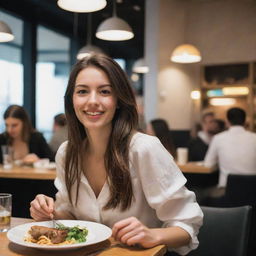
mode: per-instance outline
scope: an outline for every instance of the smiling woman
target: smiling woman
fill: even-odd
[[[56,201],[44,195],[38,195],[31,203],[30,214],[35,220],[60,219],[73,218],[100,222],[112,228],[112,234],[115,239],[128,245],[139,244],[147,249],[161,244],[168,245],[170,250],[174,250],[182,254],[186,254],[198,245],[197,234],[202,222],[202,212],[195,200],[195,194],[184,187],[186,180],[168,152],[156,137],[151,136],[137,132],[138,118],[136,103],[133,91],[124,72],[116,62],[104,55],[93,55],[83,59],[76,64],[72,70],[65,95],[65,110],[68,123],[69,135],[69,140],[61,145],[56,155],[57,175],[55,182],[57,188]]]

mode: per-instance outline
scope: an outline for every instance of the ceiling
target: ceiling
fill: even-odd
[[[78,40],[80,48],[81,47],[86,44],[87,36],[87,22],[88,14],[84,13],[74,14],[75,13],[63,10],[57,6],[57,0],[1,0],[0,6],[3,10],[8,11],[12,14],[15,14],[22,18],[23,20],[49,27],[57,32],[63,33]],[[112,0],[107,0],[107,6],[103,9],[99,11],[91,13],[92,25],[91,32],[92,30],[92,35],[91,40],[93,44],[101,48],[109,55],[114,58],[137,59],[143,56],[144,48],[144,33],[145,11],[145,0],[117,0],[116,2],[117,16],[125,20],[132,28],[135,34],[134,38],[130,40],[117,42],[101,40],[95,37],[95,33],[98,26],[103,20],[112,16],[113,8],[113,4]]]

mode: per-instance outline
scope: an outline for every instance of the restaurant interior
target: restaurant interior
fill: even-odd
[[[53,135],[53,121],[56,114],[64,113],[64,96],[70,71],[74,63],[84,54],[90,52],[102,53],[114,58],[126,73],[136,96],[139,114],[142,120],[140,129],[144,132],[151,120],[158,118],[166,121],[176,149],[187,148],[195,130],[205,112],[215,112],[215,117],[227,123],[226,111],[234,106],[244,109],[247,115],[246,122],[246,130],[256,133],[256,0],[106,0],[106,6],[98,10],[88,10],[66,9],[54,0],[2,0],[0,4],[0,134],[5,131],[4,113],[8,106],[14,104],[24,106],[34,127],[43,134],[48,143]],[[199,249],[188,255],[226,255],[251,256],[255,254],[256,222],[256,178],[252,175],[245,180],[230,176],[224,197],[212,200],[208,205],[202,205],[205,216],[206,227],[200,235],[204,245]],[[54,161],[47,166],[34,165],[14,166],[10,169],[5,169],[0,164],[0,193],[9,193],[13,194],[12,218],[31,218],[29,210],[30,203],[38,193],[54,197],[57,191],[54,185],[56,175]],[[218,167],[206,167],[201,162],[180,161],[176,158],[177,163],[187,180],[187,187],[197,192],[209,187],[217,185],[219,176]],[[112,18],[119,18],[120,25],[128,35],[126,39],[113,37],[121,36],[121,32],[107,39],[102,38],[105,22],[109,20],[108,26],[115,26],[110,22]],[[249,206],[253,208],[247,208],[243,216],[227,210],[234,208]],[[6,256],[22,255],[17,250],[5,249]],[[157,251],[133,255],[164,255],[162,248]],[[1,38],[2,31],[7,29],[12,37],[6,40]],[[233,233],[235,228],[239,229],[239,240]],[[225,236],[231,236],[224,244],[215,240],[226,240]],[[221,231],[223,226],[227,226],[227,233]]]

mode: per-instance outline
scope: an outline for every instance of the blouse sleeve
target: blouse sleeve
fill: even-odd
[[[65,161],[66,147],[68,142],[67,141],[62,144],[57,152],[55,159],[56,163],[57,176],[54,182],[55,186],[56,187],[58,191],[56,195],[55,208],[55,210],[60,211],[66,212],[69,214],[73,215],[72,212],[72,206],[69,200],[68,194],[65,183],[65,172],[64,165]]]
[[[133,154],[133,163],[138,172],[146,199],[148,203],[156,212],[157,217],[163,222],[163,227],[177,226],[187,231],[191,237],[190,243],[188,245],[178,248],[168,248],[183,255],[187,254],[191,250],[197,248],[199,243],[197,237],[199,229],[202,224],[203,214],[201,209],[196,201],[194,192],[190,191],[184,186],[187,181],[175,163],[173,158],[156,137],[149,137],[151,138],[137,144]]]

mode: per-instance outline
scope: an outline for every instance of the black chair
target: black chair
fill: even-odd
[[[253,207],[252,216],[253,214],[252,221],[252,225],[249,244],[249,249],[248,256],[254,256],[256,249],[256,191],[256,175],[245,175],[229,174],[227,180],[227,184],[225,194],[224,196],[217,198],[209,198],[205,201],[204,205],[215,207],[236,207],[240,206],[249,205]]]
[[[252,206],[241,206],[243,207],[226,208],[202,207],[204,214],[204,223],[199,232],[198,238],[199,240],[199,247],[187,255],[192,256],[247,256],[250,227],[252,215]]]
[[[256,205],[256,175],[240,175],[230,174],[228,177],[225,195],[224,201],[226,205],[233,206],[252,205]]]

